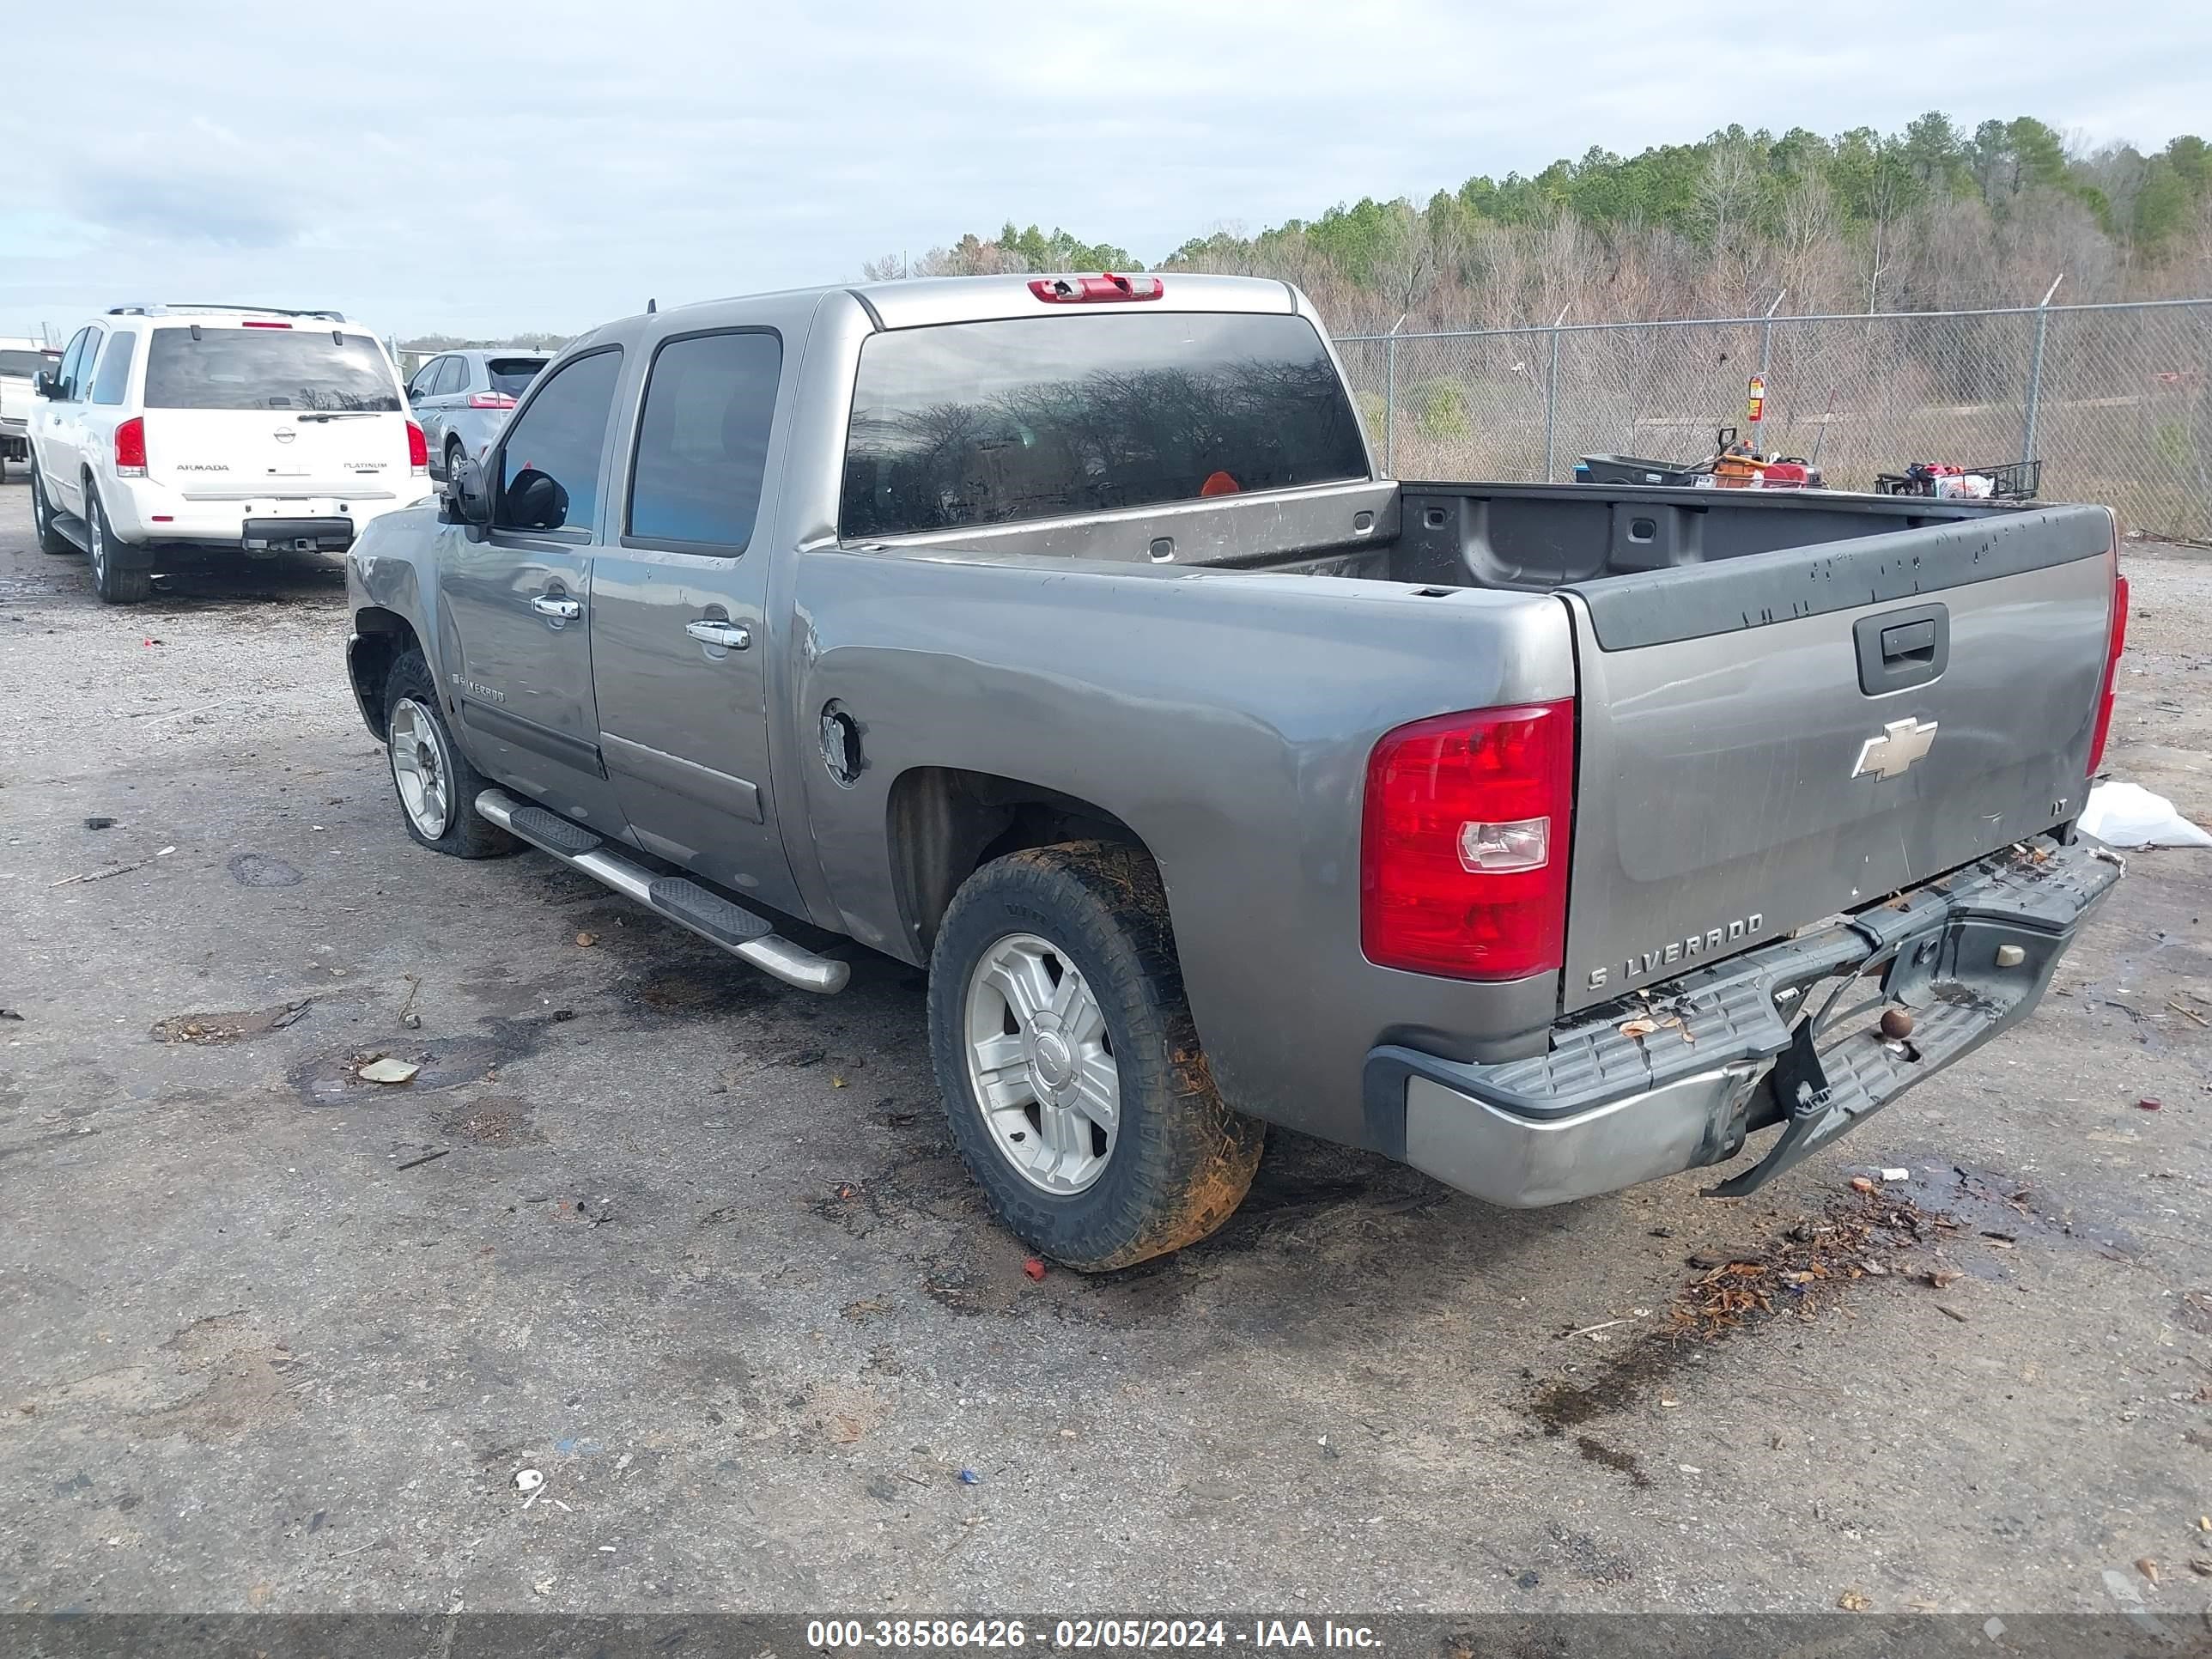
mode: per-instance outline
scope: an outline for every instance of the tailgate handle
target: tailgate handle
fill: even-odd
[[[1881,629],[1880,637],[1883,661],[1887,664],[1913,662],[1925,664],[1933,661],[1936,639],[1935,623],[1931,619]]]
[[[1855,623],[1853,630],[1860,687],[1865,695],[1873,696],[1917,687],[1937,679],[1948,666],[1949,619],[1947,605],[1927,603],[1862,617]]]

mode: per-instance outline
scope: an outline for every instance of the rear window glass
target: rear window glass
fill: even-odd
[[[0,349],[0,375],[28,379],[53,366],[58,360],[50,358],[42,353],[32,350]]]
[[[537,374],[545,366],[543,359],[495,359],[488,362],[487,368],[491,390],[518,398]]]
[[[401,409],[398,388],[379,345],[369,337],[352,333],[336,338],[330,330],[203,327],[197,340],[187,327],[159,328],[151,334],[143,401],[146,407],[206,410],[301,410],[381,412]]]
[[[843,483],[841,533],[853,538],[1007,522],[1366,477],[1369,468],[1355,416],[1317,331],[1300,316],[1125,313],[972,323],[878,333],[866,341],[860,362]]]

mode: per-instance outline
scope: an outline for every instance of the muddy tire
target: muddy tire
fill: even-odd
[[[30,486],[34,531],[39,547],[45,553],[56,556],[80,555],[82,550],[56,527],[54,509],[48,496],[34,457],[30,465]]]
[[[521,842],[477,811],[474,800],[491,783],[472,766],[453,738],[437,694],[434,678],[419,647],[400,654],[387,677],[384,706],[389,766],[404,824],[411,839],[434,850],[465,860],[500,857],[519,850]]]
[[[144,602],[151,594],[152,568],[150,550],[121,543],[113,533],[95,486],[88,477],[84,486],[86,525],[94,587],[98,599],[108,605],[132,605]]]
[[[945,918],[932,957],[928,1009],[933,1060],[955,1142],[997,1218],[1040,1254],[1084,1273],[1122,1268],[1200,1240],[1225,1222],[1245,1196],[1261,1155],[1263,1125],[1226,1107],[1215,1091],[1186,1001],[1159,874],[1146,854],[1122,844],[1081,842],[1012,854],[981,867],[963,885]]]

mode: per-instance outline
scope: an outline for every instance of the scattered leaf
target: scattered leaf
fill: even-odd
[[[1871,1179],[1863,1176],[1856,1176],[1851,1179],[1849,1184],[1853,1190],[1864,1194],[1872,1194],[1877,1190],[1876,1183]]]
[[[1945,1289],[1963,1277],[1961,1271],[1948,1269],[1931,1270],[1924,1275],[1925,1281],[1932,1287],[1940,1291]]]
[[[1837,1605],[1842,1610],[1855,1612],[1867,1611],[1872,1605],[1870,1599],[1859,1588],[1854,1587],[1844,1591],[1838,1599]]]
[[[1642,1038],[1660,1030],[1659,1022],[1650,1018],[1636,1018],[1622,1023],[1619,1029],[1622,1035],[1632,1038]]]
[[[2147,1557],[2139,1559],[2134,1564],[2138,1572],[2154,1586],[2159,1583],[2159,1564],[2154,1559]]]
[[[599,941],[598,935],[589,932],[579,932],[575,936],[574,943],[579,946],[587,948],[595,946]]]
[[[362,1080],[383,1085],[398,1085],[407,1083],[421,1070],[418,1065],[384,1055],[362,1066],[356,1074]]]

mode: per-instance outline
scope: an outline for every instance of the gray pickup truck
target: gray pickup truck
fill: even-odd
[[[349,555],[350,678],[417,842],[464,858],[533,847],[807,991],[842,988],[842,938],[927,969],[931,1050],[955,1138],[994,1212],[1039,1251],[1079,1269],[1115,1268],[1203,1237],[1245,1194],[1269,1123],[1377,1151],[1500,1205],[1551,1205],[1732,1159],[1776,1131],[1720,1193],[1750,1191],[2027,1014],[2119,862],[2072,828],[2103,748],[2126,605],[2108,510],[1802,494],[1393,481],[1378,476],[1333,352],[1305,297],[1281,283],[1175,275],[917,281],[724,301],[630,318],[586,334],[538,376],[483,462],[463,461],[449,500],[379,519]]]

